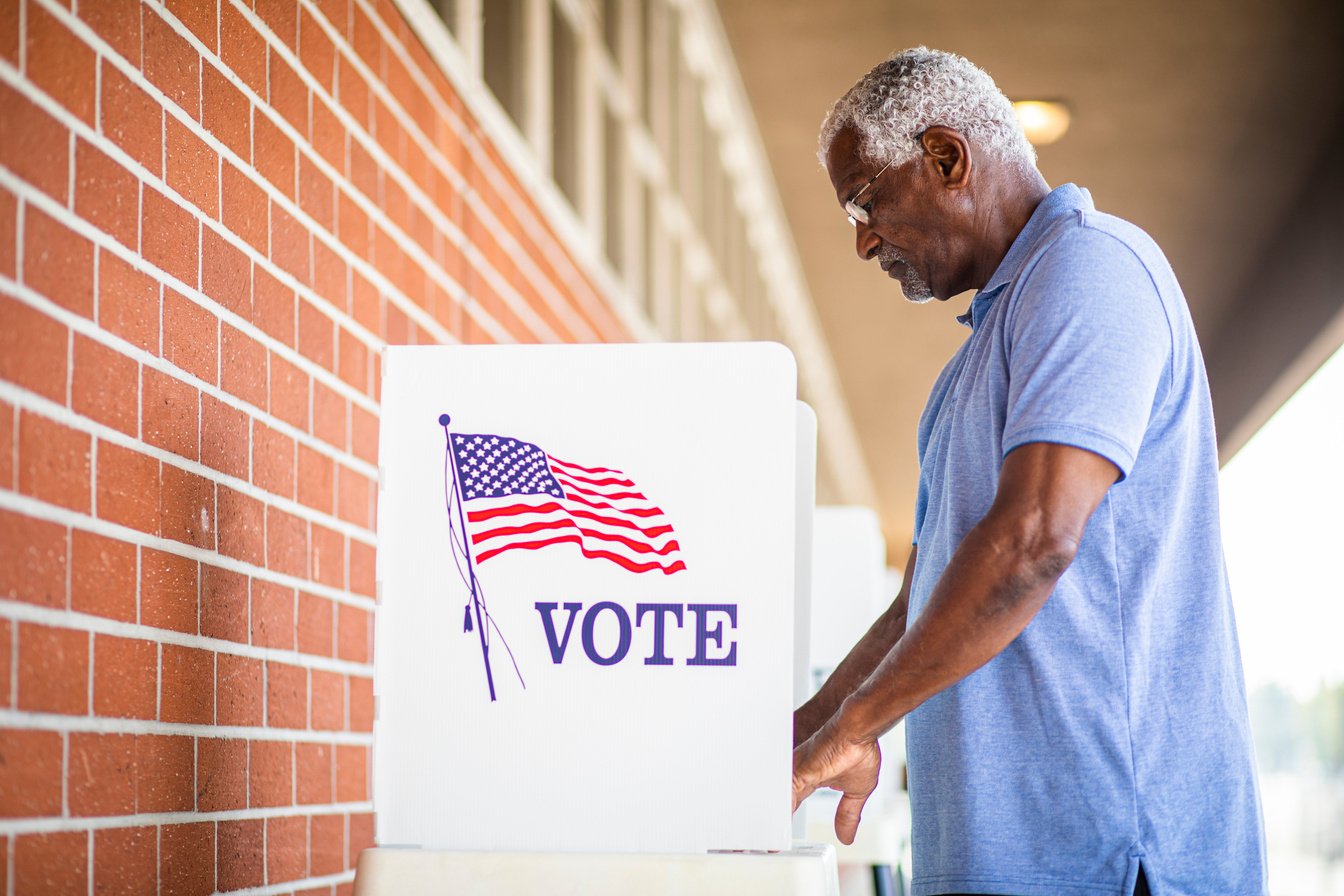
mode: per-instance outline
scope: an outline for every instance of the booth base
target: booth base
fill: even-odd
[[[835,836],[832,817],[808,817],[807,838],[809,842],[832,845],[836,849],[838,862],[845,864],[878,865],[896,866],[901,863],[903,848],[909,836],[910,824],[908,814],[893,807],[879,808],[875,811],[866,811],[860,824],[853,845],[842,845]]]
[[[781,853],[638,854],[471,852],[401,848],[368,848],[359,857],[354,888],[355,896],[534,896],[568,894],[591,896],[628,896],[631,892],[651,896],[754,896],[839,896],[836,854],[833,846],[801,844]]]
[[[809,812],[805,835],[809,842],[831,845],[837,852],[841,896],[860,896],[867,893],[876,896],[905,896],[906,890],[902,856],[909,838],[910,824],[908,804],[902,799],[866,808],[854,844],[842,845],[834,835],[833,822],[834,806],[828,806],[829,812]]]

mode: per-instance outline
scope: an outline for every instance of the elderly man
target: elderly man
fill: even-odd
[[[855,232],[860,259],[876,259],[912,302],[976,291],[968,312],[957,319],[971,330],[934,385],[918,429],[920,476],[912,548],[901,593],[795,719],[794,806],[819,786],[841,790],[836,833],[850,843],[879,771],[878,736],[906,718],[914,855],[913,893],[1046,894],[1265,894],[1265,850],[1241,667],[1219,532],[1215,435],[1205,372],[1186,303],[1162,252],[1138,227],[1095,210],[1088,192],[1069,184],[1050,190],[1004,96],[985,73],[963,58],[922,48],[897,53],[864,76],[829,112],[821,132],[820,155]]]

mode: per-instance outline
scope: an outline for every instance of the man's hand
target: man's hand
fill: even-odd
[[[795,710],[793,717],[793,748],[798,748],[816,733],[825,719],[815,719],[816,713],[814,706],[809,702]]]
[[[831,722],[793,751],[793,807],[795,811],[804,799],[819,788],[824,787],[841,791],[842,796],[835,815],[835,829],[838,840],[847,845],[853,843],[864,805],[878,782],[881,760],[880,750],[876,741],[851,741],[837,733]]]

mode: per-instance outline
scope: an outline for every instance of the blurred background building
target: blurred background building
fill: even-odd
[[[1207,357],[1224,456],[1231,457],[1344,340],[1340,146],[1344,53],[1338,4],[1311,2],[946,3],[644,0],[0,0],[0,758],[0,888],[7,892],[350,892],[354,858],[373,839],[369,783],[379,351],[387,343],[767,339],[787,343],[799,360],[800,393],[819,413],[819,501],[875,508],[892,563],[906,556],[914,494],[914,425],[932,379],[964,334],[947,307],[910,307],[874,265],[863,266],[814,152],[817,127],[830,102],[890,51],[919,43],[963,53],[989,71],[1013,100],[1055,100],[1069,115],[1068,131],[1039,151],[1046,180],[1090,187],[1099,207],[1144,226],[1164,248],[1184,286]],[[1314,695],[1260,701],[1294,720]],[[1344,393],[1331,393],[1319,413],[1344,415]],[[1275,747],[1276,769],[1309,761]],[[1317,527],[1340,533],[1337,501]],[[1337,572],[1319,594],[1342,598]]]

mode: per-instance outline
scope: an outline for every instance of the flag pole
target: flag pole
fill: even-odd
[[[470,534],[466,527],[462,509],[463,496],[460,472],[458,468],[457,459],[452,449],[449,432],[447,428],[452,419],[445,413],[439,416],[438,421],[444,427],[446,443],[446,447],[453,471],[459,525],[463,538],[463,545],[467,561],[472,603],[476,618],[476,626],[479,637],[491,702],[497,701],[489,656],[489,648],[486,642],[477,578],[474,569],[471,547]]]

